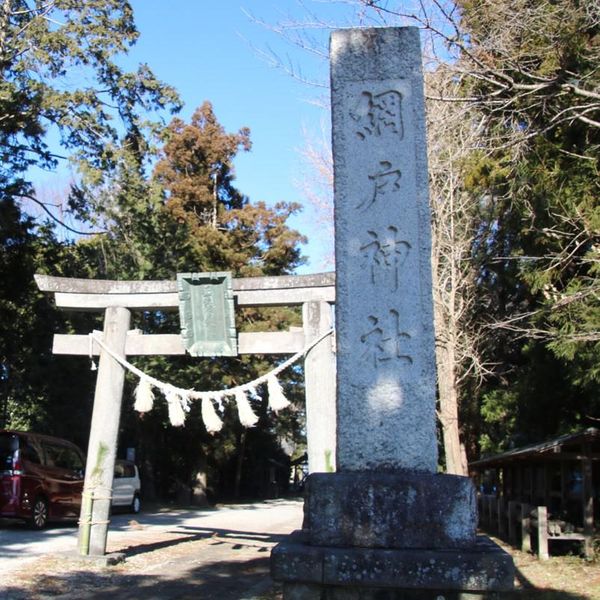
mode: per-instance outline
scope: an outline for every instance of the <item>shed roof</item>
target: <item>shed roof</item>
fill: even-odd
[[[545,454],[561,454],[565,449],[565,447],[574,446],[577,448],[567,448],[568,451],[578,450],[582,443],[600,442],[600,430],[596,428],[589,428],[577,433],[560,436],[547,441],[515,449],[496,455],[478,460],[470,463],[470,467],[477,469],[484,467],[491,467],[522,459],[538,459],[543,458]]]

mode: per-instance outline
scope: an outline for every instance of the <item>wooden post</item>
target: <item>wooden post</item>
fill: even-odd
[[[506,524],[505,505],[504,498],[500,496],[497,500],[497,530],[499,537],[504,537],[506,529]]]
[[[318,472],[331,472],[335,470],[336,458],[335,454],[336,434],[336,398],[334,340],[329,336],[312,348],[306,355],[304,364],[305,370],[306,420],[307,437],[308,463],[309,473]],[[331,306],[327,302],[312,301],[303,304],[303,323],[305,340],[309,342],[331,329],[333,323]]]
[[[543,497],[544,505],[548,507],[551,505],[551,482],[550,465],[546,461],[543,465],[543,482],[544,486],[543,491]]]
[[[488,527],[487,520],[487,507],[486,501],[487,496],[484,494],[480,494],[479,499],[479,522],[481,527],[486,528]]]
[[[522,502],[521,507],[521,551],[526,552],[531,552],[531,538],[530,517],[531,505]]]
[[[583,448],[585,457],[582,461],[582,500],[584,537],[584,551],[586,558],[591,559],[594,554],[593,544],[594,524],[594,504],[592,478],[592,471],[591,448],[587,443]]]
[[[510,544],[514,546],[516,545],[517,536],[515,518],[515,512],[517,502],[513,501],[509,501],[508,504],[507,518],[508,522],[508,539]]]
[[[528,499],[531,504],[536,502],[534,497],[536,485],[536,481],[535,479],[536,473],[536,469],[533,463],[529,468],[529,475],[530,473],[529,482],[529,495]]]
[[[102,556],[105,552],[111,502],[112,487],[125,371],[123,367],[105,351],[101,349],[94,401],[85,477],[79,534],[80,554]],[[104,332],[103,339],[105,344],[120,356],[125,356],[125,345],[131,317],[129,309],[117,307],[110,307],[105,310]]]
[[[548,543],[548,525],[547,506],[537,506],[537,530],[538,552],[538,556],[541,560],[545,560],[549,558]]]
[[[565,460],[561,460],[560,463],[561,472],[561,476],[560,507],[560,511],[564,511],[566,509],[567,501],[568,476],[567,469],[567,464]]]

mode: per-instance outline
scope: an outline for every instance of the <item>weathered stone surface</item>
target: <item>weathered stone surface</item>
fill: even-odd
[[[477,521],[475,491],[470,478],[451,475],[414,472],[380,473],[370,472],[353,472],[349,473],[313,473],[307,480],[305,503],[305,526],[308,530],[309,544],[325,546],[354,546],[372,548],[452,548],[470,546],[474,543]]]
[[[271,554],[271,573],[273,578],[284,581],[296,581],[321,582],[323,578],[323,558],[322,549],[306,544],[304,532],[297,531],[289,535],[288,540],[275,546]]]
[[[358,588],[388,588],[412,590],[439,590],[471,592],[507,591],[513,588],[514,568],[511,557],[488,539],[480,536],[471,548],[458,550],[384,549],[315,547],[296,541],[283,542],[273,549],[271,557],[271,574],[274,579],[287,582],[333,586],[352,586]]]
[[[327,586],[307,584],[286,583],[283,587],[283,600],[500,600],[504,597],[502,593],[493,592],[489,593],[451,591],[447,590],[397,590],[382,588],[360,588],[344,586]]]
[[[437,446],[435,418],[435,364],[430,262],[431,242],[419,31],[415,28],[339,30],[331,35],[332,108],[335,191],[336,300],[338,386],[337,457],[338,471],[405,468],[435,473],[437,469]]]
[[[306,409],[306,434],[309,441],[307,452],[309,473],[318,472],[332,472],[335,468],[336,426],[336,401],[335,378],[336,367],[333,336],[328,336],[306,353],[304,362]],[[327,302],[306,302],[303,307],[304,340],[308,343],[318,338],[333,327],[332,307]]]

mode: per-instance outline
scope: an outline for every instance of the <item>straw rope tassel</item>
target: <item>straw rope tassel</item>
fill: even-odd
[[[185,421],[185,413],[182,404],[182,399],[175,389],[168,389],[165,393],[165,398],[168,404],[168,408],[169,420],[174,427],[179,427],[184,425]]]
[[[250,387],[247,387],[247,396],[252,399],[259,401],[262,401],[262,397],[258,394],[256,387],[252,386],[248,386]]]
[[[207,432],[212,433],[219,432],[223,426],[223,422],[219,417],[215,409],[210,396],[203,396],[201,402],[201,412],[203,421]]]
[[[141,377],[135,391],[135,398],[134,409],[141,413],[150,411],[153,407],[154,395],[152,390],[152,386],[146,377]]]
[[[268,404],[270,409],[276,412],[285,408],[290,405],[290,403],[285,396],[282,388],[276,376],[272,375],[267,378],[268,398]]]
[[[235,390],[235,399],[237,406],[238,414],[241,424],[245,427],[253,427],[259,420],[257,415],[253,411],[245,392],[241,389]]]

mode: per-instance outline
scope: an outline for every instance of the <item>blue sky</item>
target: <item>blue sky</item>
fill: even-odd
[[[140,36],[128,55],[117,61],[126,69],[135,70],[138,63],[147,63],[159,79],[177,88],[185,105],[179,116],[188,122],[195,109],[206,100],[210,101],[217,117],[228,132],[237,132],[242,126],[251,128],[252,152],[237,155],[235,163],[238,189],[254,202],[262,200],[270,205],[280,201],[293,201],[304,205],[303,213],[290,219],[290,224],[310,239],[303,250],[310,260],[299,272],[310,273],[332,269],[333,234],[331,226],[323,226],[307,198],[300,182],[311,181],[310,168],[300,154],[308,135],[314,141],[328,138],[328,113],[321,107],[329,102],[327,87],[309,86],[269,63],[261,54],[273,53],[308,79],[326,84],[329,76],[327,60],[300,49],[270,28],[260,24],[256,19],[275,25],[287,22],[312,22],[305,33],[326,55],[329,33],[324,23],[340,26],[356,25],[360,18],[356,16],[356,0],[223,0],[217,2],[204,0],[130,0]],[[56,173],[41,172],[34,176],[39,197],[60,207],[73,175],[66,164],[62,164]]]
[[[252,151],[238,155],[235,162],[237,188],[253,202],[262,200],[271,205],[279,201],[296,202],[303,205],[303,211],[288,222],[310,240],[302,250],[309,260],[298,272],[309,273],[332,270],[333,234],[331,224],[324,226],[320,219],[321,212],[314,210],[305,195],[301,182],[312,181],[310,166],[302,156],[307,137],[318,144],[329,138],[328,112],[322,107],[330,101],[325,84],[329,77],[328,61],[296,46],[274,31],[276,24],[311,22],[303,34],[326,55],[331,26],[354,26],[362,20],[356,14],[357,0],[203,0],[130,0],[140,37],[129,53],[117,61],[126,69],[134,71],[139,63],[147,63],[159,79],[177,89],[184,104],[180,117],[188,122],[195,109],[207,100],[212,103],[215,114],[227,131],[236,132],[243,126],[251,129]],[[56,173],[38,172],[33,175],[39,198],[62,207],[71,179],[78,177],[63,162]],[[271,64],[262,55],[274,55],[308,79],[321,82],[322,87],[310,86]],[[49,133],[50,144],[59,143],[54,131]],[[274,26],[262,26],[259,20]],[[72,236],[66,229],[61,235]],[[290,36],[299,33],[292,28]]]
[[[307,133],[320,137],[330,116],[321,106],[329,101],[326,87],[309,86],[269,63],[261,54],[273,53],[314,81],[328,82],[328,62],[301,50],[271,29],[258,23],[257,19],[274,24],[289,21],[320,20],[324,22],[344,24],[352,10],[345,0],[221,0],[217,2],[202,0],[130,0],[140,37],[127,55],[117,60],[127,70],[136,70],[138,63],[147,63],[158,78],[176,88],[185,106],[178,116],[188,122],[195,109],[206,100],[211,101],[216,116],[228,132],[236,132],[243,126],[251,129],[252,151],[238,155],[235,162],[236,187],[254,202],[262,200],[271,205],[280,201],[297,202],[304,206],[303,211],[290,219],[290,225],[309,238],[309,243],[302,250],[309,260],[298,272],[311,273],[334,269],[330,261],[333,243],[331,228],[321,226],[299,182],[307,179],[307,166],[301,155]],[[39,198],[62,207],[70,182],[77,177],[66,161],[54,172],[31,169]],[[316,26],[309,33],[326,53],[329,31]],[[49,130],[49,145],[58,144],[57,132]],[[80,225],[57,211],[56,215],[78,229]],[[28,208],[34,214],[45,216],[33,205]],[[70,239],[73,235],[65,229],[58,234]],[[71,73],[70,78],[78,82],[79,73]]]
[[[264,61],[257,50],[266,52],[270,48],[283,59],[299,64],[306,75],[324,81],[328,78],[327,64],[300,51],[274,32],[250,19],[243,9],[268,22],[275,23],[293,17],[306,18],[306,11],[296,1],[275,2],[267,0],[205,2],[198,0],[132,0],[136,21],[141,36],[131,52],[127,63],[147,62],[158,77],[176,88],[185,104],[181,117],[188,121],[195,108],[205,100],[211,101],[217,117],[228,131],[235,131],[244,126],[251,127],[252,152],[239,155],[236,161],[237,187],[253,201],[263,200],[270,204],[280,201],[296,201],[305,205],[303,212],[290,223],[311,239],[305,250],[311,261],[301,272],[315,272],[332,269],[322,261],[332,243],[329,234],[316,223],[316,217],[298,184],[305,171],[299,151],[303,145],[305,129],[318,134],[327,115],[313,103],[315,99],[323,98],[326,90],[308,86]],[[344,5],[307,1],[305,6],[316,8],[324,19],[341,19]],[[313,34],[325,41],[328,33],[316,30]]]

